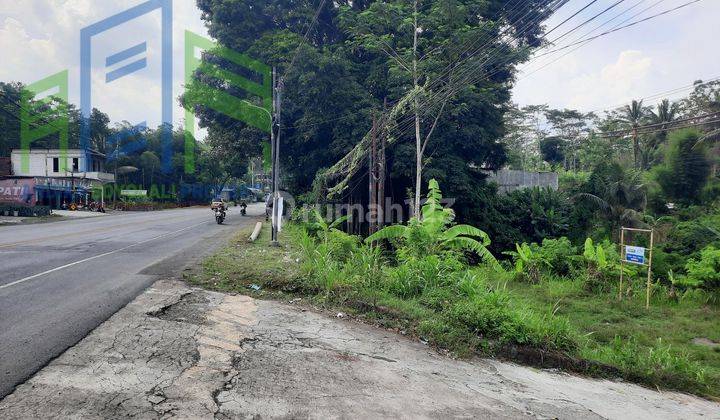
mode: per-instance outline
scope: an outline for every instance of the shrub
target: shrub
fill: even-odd
[[[404,299],[416,297],[422,294],[425,290],[441,286],[446,287],[454,284],[455,273],[464,269],[464,265],[452,254],[444,254],[440,255],[428,255],[421,257],[409,256],[403,259],[402,265],[386,269],[387,283],[387,290],[394,295]]]
[[[532,247],[525,243],[521,244],[516,244],[516,252],[505,252],[506,255],[512,256],[515,264],[515,270],[516,278],[528,281],[532,283],[538,283],[541,278],[541,271],[545,269],[551,269],[552,267],[544,255],[536,251],[538,246]]]
[[[720,225],[720,216],[712,216],[708,217],[698,218],[694,220],[678,223],[669,233],[666,244],[663,247],[664,251],[672,253],[673,252],[688,256],[704,248],[718,239],[707,226],[716,226]]]
[[[701,251],[700,260],[690,259],[686,266],[687,276],[699,286],[709,289],[713,289],[720,288],[720,250],[712,246],[709,246]]]
[[[558,239],[544,239],[541,246],[535,243],[528,245],[529,244],[516,245],[516,252],[505,252],[506,255],[512,256],[515,264],[515,273],[524,279],[534,283],[538,283],[542,274],[552,274],[563,276],[570,274],[573,264],[573,257],[576,253],[576,249],[565,236]]]
[[[501,198],[502,212],[510,216],[508,223],[513,229],[517,229],[525,240],[529,242],[538,242],[545,238],[559,237],[567,234],[569,229],[572,207],[571,203],[563,192],[553,190],[549,188],[534,187],[514,191]]]
[[[324,234],[325,243],[328,251],[336,260],[344,262],[350,258],[359,248],[360,242],[360,238],[338,230],[330,230]]]
[[[586,238],[582,259],[585,263],[585,286],[588,291],[594,291],[598,292],[607,291],[612,283],[619,277],[621,268],[619,255],[614,244],[606,240],[595,246],[591,238]],[[637,267],[626,264],[621,267],[627,276],[633,276],[637,274]]]
[[[544,239],[541,246],[535,246],[537,247],[536,251],[544,257],[552,267],[555,274],[563,276],[569,274],[573,266],[572,260],[570,257],[575,254],[577,250],[565,236],[557,239]]]

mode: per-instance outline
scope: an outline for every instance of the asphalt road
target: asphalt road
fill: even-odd
[[[192,208],[151,212],[118,213],[103,217],[38,224],[0,227],[0,369],[0,399],[54,358],[73,345],[139,294],[159,277],[175,275],[226,241],[239,226],[252,224],[263,211],[260,204],[249,207],[248,217],[241,216],[238,208],[231,208],[224,225],[217,225],[209,208]]]

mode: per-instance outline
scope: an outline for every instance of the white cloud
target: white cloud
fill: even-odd
[[[145,0],[94,1],[90,0],[0,0],[0,48],[3,52],[3,63],[0,67],[0,81],[18,81],[28,84],[63,70],[69,70],[70,101],[79,106],[79,54],[80,30],[84,27],[144,2]],[[146,114],[158,115],[160,82],[157,77],[149,77],[138,73],[127,77],[134,82],[134,88],[110,93],[95,105],[113,117],[118,109],[123,109],[125,115],[138,121],[144,120]],[[176,125],[181,124],[185,113],[177,103],[177,97],[183,92],[184,76],[184,32],[189,30],[204,36],[209,36],[194,1],[173,1],[173,119]],[[156,36],[160,27],[159,12],[135,26],[127,37],[119,36],[105,43],[102,47],[120,51],[125,46],[124,40],[140,33],[148,37]],[[104,71],[100,68],[91,75],[94,81],[104,79]],[[148,57],[157,55],[157,50],[148,44]],[[149,124],[160,123],[150,118]]]
[[[716,21],[720,13],[720,1],[698,3],[640,24],[597,39],[574,50],[567,50],[535,60],[523,66],[524,72],[520,73],[513,93],[514,100],[522,105],[547,103],[554,108],[575,108],[585,111],[604,110],[613,108],[633,99],[651,96],[692,84],[696,80],[720,77],[720,55],[714,54],[715,42],[720,36],[720,28]],[[637,18],[641,18],[684,4],[685,0],[668,0]],[[559,23],[577,8],[571,7],[553,18],[553,24]],[[582,21],[588,16],[580,15],[566,24],[569,29]],[[689,89],[671,94],[670,99],[676,99],[689,93]],[[597,11],[587,10],[587,15],[593,15]],[[599,10],[607,6],[597,4]],[[657,101],[651,98],[650,103]]]
[[[580,75],[568,81],[568,107],[587,110],[601,108],[606,105],[620,103],[642,95],[650,89],[648,81],[651,74],[653,62],[651,58],[644,55],[641,51],[631,50],[621,52],[616,61],[602,68],[599,72]]]
[[[18,76],[38,73],[38,63],[42,63],[43,67],[56,70],[49,70],[47,75],[62,70],[62,59],[57,56],[56,47],[51,39],[35,38],[29,35],[24,25],[14,17],[6,17],[0,27],[0,50],[4,53],[3,64],[0,68],[0,79],[5,81],[14,80],[23,80]]]

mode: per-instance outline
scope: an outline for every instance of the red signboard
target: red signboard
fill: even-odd
[[[6,179],[4,180],[0,180],[0,203],[8,203],[32,206],[36,205],[35,186],[35,179]]]

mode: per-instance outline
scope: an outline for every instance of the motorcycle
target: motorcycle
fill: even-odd
[[[226,216],[225,212],[224,210],[220,208],[216,208],[214,211],[215,217],[217,224],[221,224],[223,223]]]

